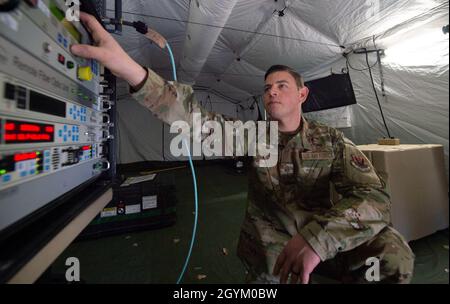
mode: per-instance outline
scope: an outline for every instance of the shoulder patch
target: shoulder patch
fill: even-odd
[[[373,185],[382,186],[380,179],[377,174],[373,166],[364,154],[354,144],[347,142],[345,144],[344,158],[345,166],[345,174],[347,178],[354,182],[358,184],[365,185]]]
[[[369,164],[365,159],[364,157],[356,155],[357,154],[350,154],[351,158],[350,162],[353,167],[361,171],[362,172],[369,172],[371,169]]]

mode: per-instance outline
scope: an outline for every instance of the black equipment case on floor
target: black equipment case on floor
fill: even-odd
[[[140,175],[129,173],[126,174],[126,178],[132,177],[138,180],[134,181],[145,180],[128,185],[126,180],[120,184],[119,183],[113,187],[113,199],[93,221],[86,228],[81,234],[78,239],[95,238],[133,231],[160,228],[173,225],[176,221],[176,191],[173,174],[170,172],[155,173],[154,179],[149,179],[153,175]]]

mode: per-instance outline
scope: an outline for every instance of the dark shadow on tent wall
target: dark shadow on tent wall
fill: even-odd
[[[313,81],[307,82],[304,84],[309,88],[310,92],[308,98],[302,107],[304,113],[335,108],[355,104],[357,103],[352,84],[349,74],[332,74],[331,76]]]

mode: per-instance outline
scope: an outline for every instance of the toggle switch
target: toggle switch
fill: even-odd
[[[52,52],[52,46],[49,44],[51,43],[45,42],[43,44],[43,49],[45,53],[49,53]]]

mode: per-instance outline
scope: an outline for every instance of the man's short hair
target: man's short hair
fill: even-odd
[[[296,83],[299,88],[303,88],[304,86],[304,81],[302,76],[293,69],[291,67],[283,65],[272,65],[267,71],[265,75],[264,80],[266,80],[269,75],[276,72],[284,71],[289,73],[295,79]]]

